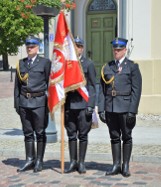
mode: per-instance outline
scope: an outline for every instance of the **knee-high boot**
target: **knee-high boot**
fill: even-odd
[[[21,168],[17,169],[17,172],[22,172],[33,168],[35,163],[35,150],[34,141],[32,142],[25,142],[26,159],[26,161],[25,165]]]
[[[85,161],[84,163],[86,154],[87,146],[88,142],[87,141],[85,142],[80,142],[79,145],[79,158],[78,171],[80,174],[85,173],[86,173]]]
[[[112,152],[113,162],[113,166],[111,171],[107,171],[105,175],[116,175],[120,173],[121,173],[121,143],[116,143],[118,144],[111,144]]]
[[[38,172],[42,171],[43,167],[43,161],[44,155],[46,144],[45,142],[37,142],[37,156],[35,165],[34,170],[34,172]]]
[[[66,171],[65,169],[65,173],[69,173],[73,172],[77,170],[77,141],[69,141],[69,151],[70,161],[70,165],[68,169]]]
[[[129,163],[131,155],[132,149],[132,144],[123,144],[123,158],[122,171],[122,175],[125,177],[129,177],[131,175],[129,169]]]

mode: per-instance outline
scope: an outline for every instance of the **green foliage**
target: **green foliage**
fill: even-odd
[[[11,54],[9,55],[16,54],[18,51],[18,47],[25,43],[24,42],[27,36],[33,34],[33,35],[38,34],[43,31],[43,22],[42,18],[35,15],[32,10],[32,7],[41,4],[52,7],[56,7],[59,9],[63,9],[61,8],[68,10],[68,11],[75,8],[75,5],[74,0],[0,0],[0,55],[7,54]]]
[[[5,54],[16,54],[18,51],[18,47],[22,45],[28,35],[35,34],[42,32],[43,26],[43,20],[32,12],[31,8],[26,8],[26,4],[22,4],[19,0],[0,0],[0,55]]]
[[[45,5],[51,7],[56,7],[61,8],[62,4],[60,0],[53,0],[55,1],[51,0],[37,0],[37,3],[35,4],[40,4]]]
[[[74,8],[73,7],[69,5],[73,5],[74,1],[75,0],[26,0],[29,1],[33,4],[36,5],[45,5],[51,7],[58,7],[56,8],[61,9],[62,7],[69,10],[70,9]],[[66,6],[67,5],[69,6]]]

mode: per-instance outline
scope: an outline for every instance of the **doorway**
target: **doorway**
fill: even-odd
[[[112,0],[106,0],[102,1],[92,0],[89,4],[87,10],[87,11],[86,34],[87,38],[86,39],[87,42],[86,47],[86,52],[87,52],[86,56],[91,59],[94,63],[96,69],[97,75],[97,83],[99,83],[101,70],[103,64],[111,60],[112,60],[113,57],[111,45],[111,41],[116,35],[117,37],[117,16],[116,5],[114,1]]]

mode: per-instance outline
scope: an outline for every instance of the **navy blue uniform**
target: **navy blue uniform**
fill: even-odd
[[[76,141],[78,137],[81,142],[87,141],[87,136],[89,131],[90,131],[92,123],[92,116],[88,117],[87,115],[86,117],[85,111],[87,107],[90,107],[94,109],[95,105],[96,95],[96,74],[93,62],[86,59],[87,58],[82,57],[80,61],[83,69],[86,81],[87,82],[86,86],[89,96],[89,100],[87,103],[83,98],[78,92],[79,91],[74,91],[68,92],[66,99],[65,106],[65,126],[67,130],[69,141]]]
[[[17,66],[16,71],[14,93],[14,106],[17,112],[20,116],[21,121],[22,125],[22,129],[24,134],[25,147],[26,157],[26,162],[23,167],[16,170],[19,172],[23,172],[30,169],[34,168],[34,172],[42,171],[43,165],[43,159],[45,151],[46,141],[46,134],[45,130],[47,126],[48,122],[48,117],[47,94],[48,84],[49,78],[51,65],[51,61],[45,58],[41,57],[37,55],[39,48],[40,40],[34,36],[30,36],[25,40],[26,50],[28,57],[20,60]],[[37,145],[37,150],[35,154],[35,140],[34,135],[36,135]]]
[[[126,123],[125,124],[127,112],[128,113],[132,113],[137,114],[141,94],[142,84],[142,80],[138,64],[136,64],[132,61],[125,58],[123,62],[121,64],[119,68],[120,70],[116,67],[115,61],[112,61],[108,63],[107,64],[104,68],[103,72],[105,80],[110,80],[114,75],[114,80],[110,84],[106,84],[101,77],[99,92],[98,107],[98,113],[105,111],[106,113],[107,124],[109,128],[110,132],[110,135],[112,143],[116,143],[120,142],[121,135],[120,131],[120,127],[122,131],[122,138],[126,143],[130,142],[132,143],[131,131],[132,129],[128,127]],[[112,90],[116,90],[116,95],[112,97]],[[135,121],[134,124],[131,124],[132,128],[135,124]]]
[[[14,106],[19,112],[22,123],[24,135],[25,137],[25,141],[34,141],[34,130],[36,133],[37,141],[44,142],[46,142],[46,138],[45,129],[47,125],[45,120],[46,118],[45,114],[47,110],[47,97],[46,93],[48,86],[49,75],[50,73],[51,62],[47,59],[37,56],[35,60],[31,66],[29,67],[27,63],[27,58],[20,60],[19,65],[19,72],[22,77],[27,73],[29,78],[25,79],[27,80],[21,81],[17,71],[15,79],[14,98]]]
[[[69,142],[69,146],[70,160],[71,161],[69,169],[65,172],[67,173],[72,172],[76,170],[80,173],[85,173],[86,171],[84,160],[85,160],[86,151],[88,143],[88,134],[91,128],[92,122],[92,114],[94,107],[95,109],[96,89],[96,74],[93,62],[86,59],[86,58],[82,57],[80,61],[83,69],[86,81],[86,87],[89,95],[89,99],[87,103],[82,96],[77,92],[79,91],[72,91],[67,93],[67,95],[65,105],[65,129],[66,127]],[[79,160],[77,157],[77,140],[79,140]]]
[[[136,115],[138,111],[138,108],[141,95],[142,85],[142,79],[140,71],[138,66],[139,65],[128,59],[126,57],[121,64],[119,68],[116,65],[115,61],[108,62],[103,69],[102,74],[103,76],[101,77],[99,91],[98,107],[98,111],[101,120],[101,114],[105,113],[105,120],[108,127],[110,136],[111,142],[113,161],[113,167],[111,171],[107,171],[105,175],[114,175],[120,173],[126,177],[130,176],[129,167],[129,162],[131,154],[132,148],[132,130],[136,123]],[[121,139],[123,142],[123,153],[121,153]],[[121,155],[123,155],[123,159],[122,170],[121,168]],[[112,80],[111,83],[106,84],[107,80]]]

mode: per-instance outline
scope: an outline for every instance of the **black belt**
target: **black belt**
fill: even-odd
[[[21,91],[21,94],[27,98],[38,97],[45,95],[45,92],[32,92],[34,93],[25,92]]]
[[[127,96],[131,94],[131,92],[129,91],[122,91],[110,90],[112,91],[107,91],[106,93],[107,95],[116,96]]]

